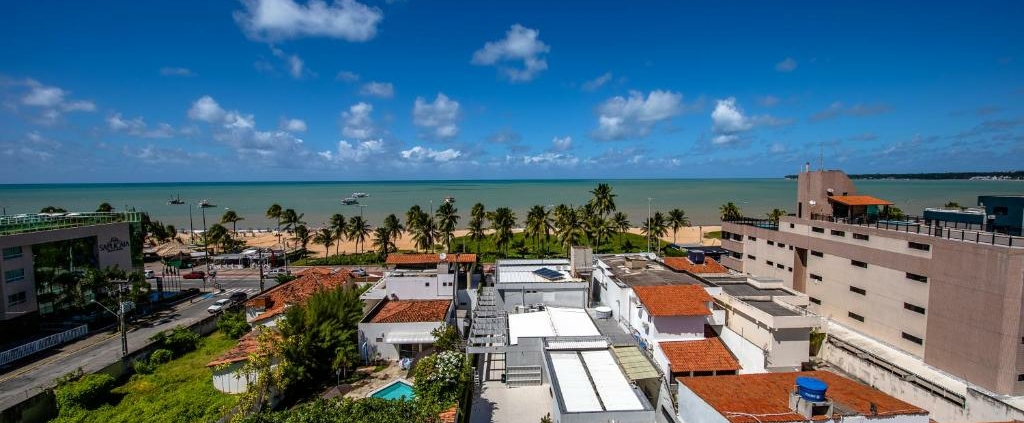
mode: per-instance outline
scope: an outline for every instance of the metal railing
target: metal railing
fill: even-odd
[[[875,215],[854,216],[849,218],[818,214],[811,214],[811,220],[830,222],[904,232],[960,241],[1011,247],[1024,247],[1024,237],[991,232],[963,229],[933,224],[933,220],[917,216],[902,216],[898,218],[886,218]]]
[[[732,219],[724,219],[721,221],[736,224],[752,226],[772,230],[778,230],[779,226],[778,221],[767,219],[763,219],[743,217]]]
[[[9,235],[23,233],[70,228],[93,225],[123,222],[142,222],[143,212],[117,212],[107,213],[97,212],[95,213],[60,213],[38,214],[26,214],[0,217],[0,235]]]
[[[65,343],[83,336],[88,333],[88,325],[82,325],[73,329],[46,337],[2,352],[0,352],[0,366],[2,366],[33,354]]]

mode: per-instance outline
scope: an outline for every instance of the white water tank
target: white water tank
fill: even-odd
[[[607,306],[597,306],[595,310],[596,317],[600,319],[607,319],[611,317],[612,313],[612,309]]]

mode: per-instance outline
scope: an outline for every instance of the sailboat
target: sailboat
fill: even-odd
[[[209,202],[209,200],[205,199],[198,203],[198,207],[201,208],[207,208],[216,207],[216,205]]]
[[[169,199],[167,203],[173,205],[181,205],[186,203],[184,201],[180,199],[180,193],[175,197],[173,197]]]

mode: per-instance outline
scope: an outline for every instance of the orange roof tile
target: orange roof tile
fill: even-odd
[[[821,380],[828,384],[826,397],[835,403],[862,415],[871,415],[871,403],[877,407],[877,416],[928,414],[925,410],[902,401],[880,391],[832,373],[823,371],[772,373],[703,377],[681,377],[676,379],[733,423],[787,422],[808,420],[789,409],[789,395],[795,388],[796,377],[810,376]],[[811,420],[824,421],[840,415],[833,416],[816,416]]]
[[[248,359],[249,355],[257,351],[259,346],[258,340],[259,330],[253,330],[239,338],[238,342],[235,346],[216,358],[215,358],[205,366],[210,367],[242,361]],[[276,331],[273,335],[278,336]]]
[[[457,406],[453,406],[447,410],[440,413],[439,418],[440,423],[455,423],[457,416]]]
[[[830,200],[849,206],[887,205],[892,205],[893,203],[888,201],[865,195],[850,195],[846,196],[835,196],[829,197]]]
[[[686,257],[666,257],[663,262],[669,267],[677,271],[683,271],[696,274],[715,273],[728,273],[728,270],[721,264],[709,257],[706,257],[703,264],[695,264]]]
[[[317,273],[323,275],[328,275],[334,273],[334,269],[326,267],[311,267],[300,271],[296,273],[296,276],[300,276],[309,273]]]
[[[252,320],[263,320],[283,313],[287,305],[299,304],[303,303],[317,291],[332,289],[346,284],[350,272],[346,269],[340,269],[333,273],[325,274],[320,271],[305,271],[292,281],[278,285],[246,301],[246,307],[257,307],[264,302],[264,311]]]
[[[388,300],[369,320],[368,323],[401,323],[424,322],[437,322],[444,321],[452,300]]]
[[[444,262],[468,264],[476,262],[476,254],[460,254],[450,253],[446,255],[445,261],[440,259],[440,254],[391,254],[386,257],[386,264],[390,265],[397,264],[436,264]]]
[[[633,289],[640,301],[652,316],[699,316],[711,314],[707,303],[713,300],[701,285],[651,285],[649,286],[634,286]]]
[[[737,371],[742,368],[718,337],[695,340],[662,342],[658,344],[669,361],[672,372],[727,371]]]

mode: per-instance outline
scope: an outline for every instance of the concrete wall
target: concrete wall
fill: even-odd
[[[359,323],[360,339],[360,352],[364,351],[362,346],[365,341],[370,353],[370,358],[373,358],[374,353],[379,353],[381,359],[390,360],[397,360],[400,358],[397,344],[388,343],[383,341],[391,334],[418,333],[428,334],[433,330],[442,326],[444,322],[418,322],[414,323]]]
[[[508,349],[505,353],[505,364],[506,368],[518,366],[539,366],[541,369],[543,383],[550,383],[550,376],[545,365],[543,338],[533,337],[529,338],[519,338],[517,345]]]
[[[763,373],[767,372],[765,352],[758,346],[745,339],[739,334],[724,326],[719,335],[720,339],[726,346],[736,357],[742,367],[738,374],[759,373]]]
[[[499,283],[496,287],[501,297],[506,311],[513,313],[516,305],[524,305],[543,304],[547,306],[557,307],[582,308],[586,306],[586,300],[587,282],[574,283],[550,282],[548,283]]]
[[[704,338],[704,327],[706,320],[706,316],[660,316],[649,320],[652,324],[652,338],[661,341],[686,340],[694,339],[700,339]]]
[[[694,393],[684,383],[678,383],[677,400],[677,416],[680,421],[684,423],[729,423],[729,420]]]
[[[386,289],[388,295],[394,294],[399,300],[416,299],[452,299],[454,291],[453,288],[454,278],[454,274],[447,274],[416,276],[396,276],[390,273],[386,278]]]
[[[246,391],[249,383],[248,377],[241,376],[235,373],[244,365],[245,361],[242,361],[229,364],[223,367],[213,368],[213,386],[219,391],[231,394],[238,394]]]

